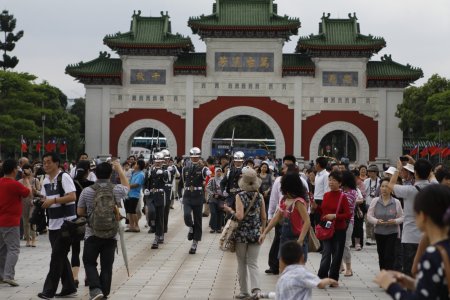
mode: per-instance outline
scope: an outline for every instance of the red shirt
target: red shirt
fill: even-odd
[[[331,191],[324,194],[324,198],[320,207],[318,210],[321,216],[321,220],[323,220],[323,217],[328,214],[336,214],[335,227],[336,230],[345,230],[347,227],[347,221],[349,221],[351,217],[351,213],[349,207],[348,201],[344,193],[342,197],[341,203],[340,207],[339,212],[336,213],[339,200],[342,191]]]
[[[10,178],[0,178],[0,227],[9,227],[20,226],[20,221],[22,213],[22,197],[26,197],[30,194],[30,190],[22,184]]]

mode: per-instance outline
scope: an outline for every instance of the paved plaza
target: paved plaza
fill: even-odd
[[[235,254],[225,253],[218,249],[218,242],[219,234],[209,234],[207,218],[203,218],[204,234],[196,255],[189,255],[190,242],[186,238],[187,230],[184,225],[182,211],[178,203],[171,212],[169,223],[169,233],[165,238],[165,244],[157,250],[149,249],[154,236],[147,233],[142,218],[141,223],[142,232],[138,233],[126,233],[127,246],[130,265],[130,276],[128,278],[120,250],[115,262],[112,289],[109,299],[233,299],[233,296],[239,293],[239,286],[237,276],[237,263]],[[378,262],[375,245],[360,252],[352,251],[352,257],[354,273],[353,277],[341,277],[340,287],[322,290],[315,289],[313,293],[314,299],[389,299],[387,295],[379,288],[372,281],[378,270]],[[4,284],[0,285],[0,299],[38,299],[37,293],[41,291],[47,273],[50,256],[50,247],[47,235],[39,237],[38,246],[34,248],[25,247],[23,240],[18,264],[16,268],[16,280],[20,283],[20,287],[11,287]],[[262,247],[259,259],[261,286],[263,291],[274,291],[276,282],[278,276],[264,274],[273,231]],[[80,271],[80,286],[77,299],[88,299],[88,288],[84,286],[84,272],[83,267]],[[316,273],[319,265],[320,254],[312,253],[309,257],[307,267]]]

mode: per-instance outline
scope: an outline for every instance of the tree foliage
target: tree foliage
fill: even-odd
[[[3,50],[3,60],[0,60],[0,66],[4,70],[9,69],[13,69],[17,65],[19,61],[16,56],[11,57],[6,53],[13,51],[15,47],[16,42],[22,38],[24,34],[23,29],[15,34],[13,32],[16,26],[16,20],[12,14],[11,16],[7,10],[3,10],[0,16],[0,32],[4,32],[4,37],[3,41],[0,41],[0,50]]]
[[[0,130],[1,134],[0,137],[1,151],[9,156],[16,156],[20,151],[20,139],[22,135],[28,142],[32,142],[28,152],[37,156],[35,143],[42,140],[42,116],[46,115],[45,124],[45,144],[51,138],[55,138],[60,142],[66,139],[68,146],[68,155],[74,157],[80,151],[80,135],[79,130],[80,122],[77,116],[73,115],[66,111],[63,99],[67,102],[67,97],[57,88],[50,85],[46,82],[40,83],[34,83],[36,77],[27,73],[19,73],[7,71],[0,71]]]
[[[450,81],[434,73],[425,84],[419,87],[410,87],[405,90],[403,103],[399,105],[396,115],[401,121],[399,126],[404,132],[406,137],[410,127],[415,138],[425,138],[438,141],[439,132],[438,121],[442,121],[441,132],[441,140],[446,141],[450,141]]]
[[[78,117],[78,118],[80,122],[80,134],[83,134],[84,136],[85,130],[85,102],[86,102],[84,98],[78,98],[74,100],[74,103],[70,110],[70,113]]]

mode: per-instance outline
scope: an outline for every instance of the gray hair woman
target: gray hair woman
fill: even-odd
[[[224,209],[228,212],[240,222],[236,232],[236,254],[238,262],[238,273],[240,288],[240,294],[234,297],[238,299],[244,299],[250,296],[248,291],[247,272],[250,276],[250,283],[252,296],[259,300],[260,292],[260,287],[258,263],[258,257],[260,249],[260,245],[258,242],[260,235],[264,230],[266,221],[266,216],[263,196],[258,191],[261,184],[261,179],[257,177],[257,173],[252,168],[243,168],[242,172],[242,176],[238,183],[242,191],[236,197],[236,212],[226,205]],[[248,214],[244,214],[248,209]]]

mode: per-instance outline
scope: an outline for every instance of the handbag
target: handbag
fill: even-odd
[[[436,245],[437,250],[439,251],[443,262],[444,266],[445,275],[447,283],[450,283],[450,263],[448,254],[446,250],[443,246],[439,245]],[[448,291],[450,295],[450,285],[448,285]]]
[[[309,237],[308,242],[308,252],[316,252],[319,250],[320,246],[320,242],[316,236],[312,227],[311,226],[308,232]]]
[[[319,240],[327,240],[332,238],[334,234],[335,230],[335,220],[332,220],[330,226],[328,227],[324,226],[320,223],[324,223],[322,222],[321,222],[315,226],[315,230],[316,236]],[[343,193],[341,192],[336,212],[336,214],[339,212],[343,196]]]
[[[233,217],[229,219],[228,220],[223,230],[219,239],[219,248],[223,251],[235,252],[235,237],[236,231],[239,225],[239,221],[235,220]],[[244,218],[246,217],[254,203],[258,194],[257,192],[256,192],[249,206],[246,210],[244,214]]]

